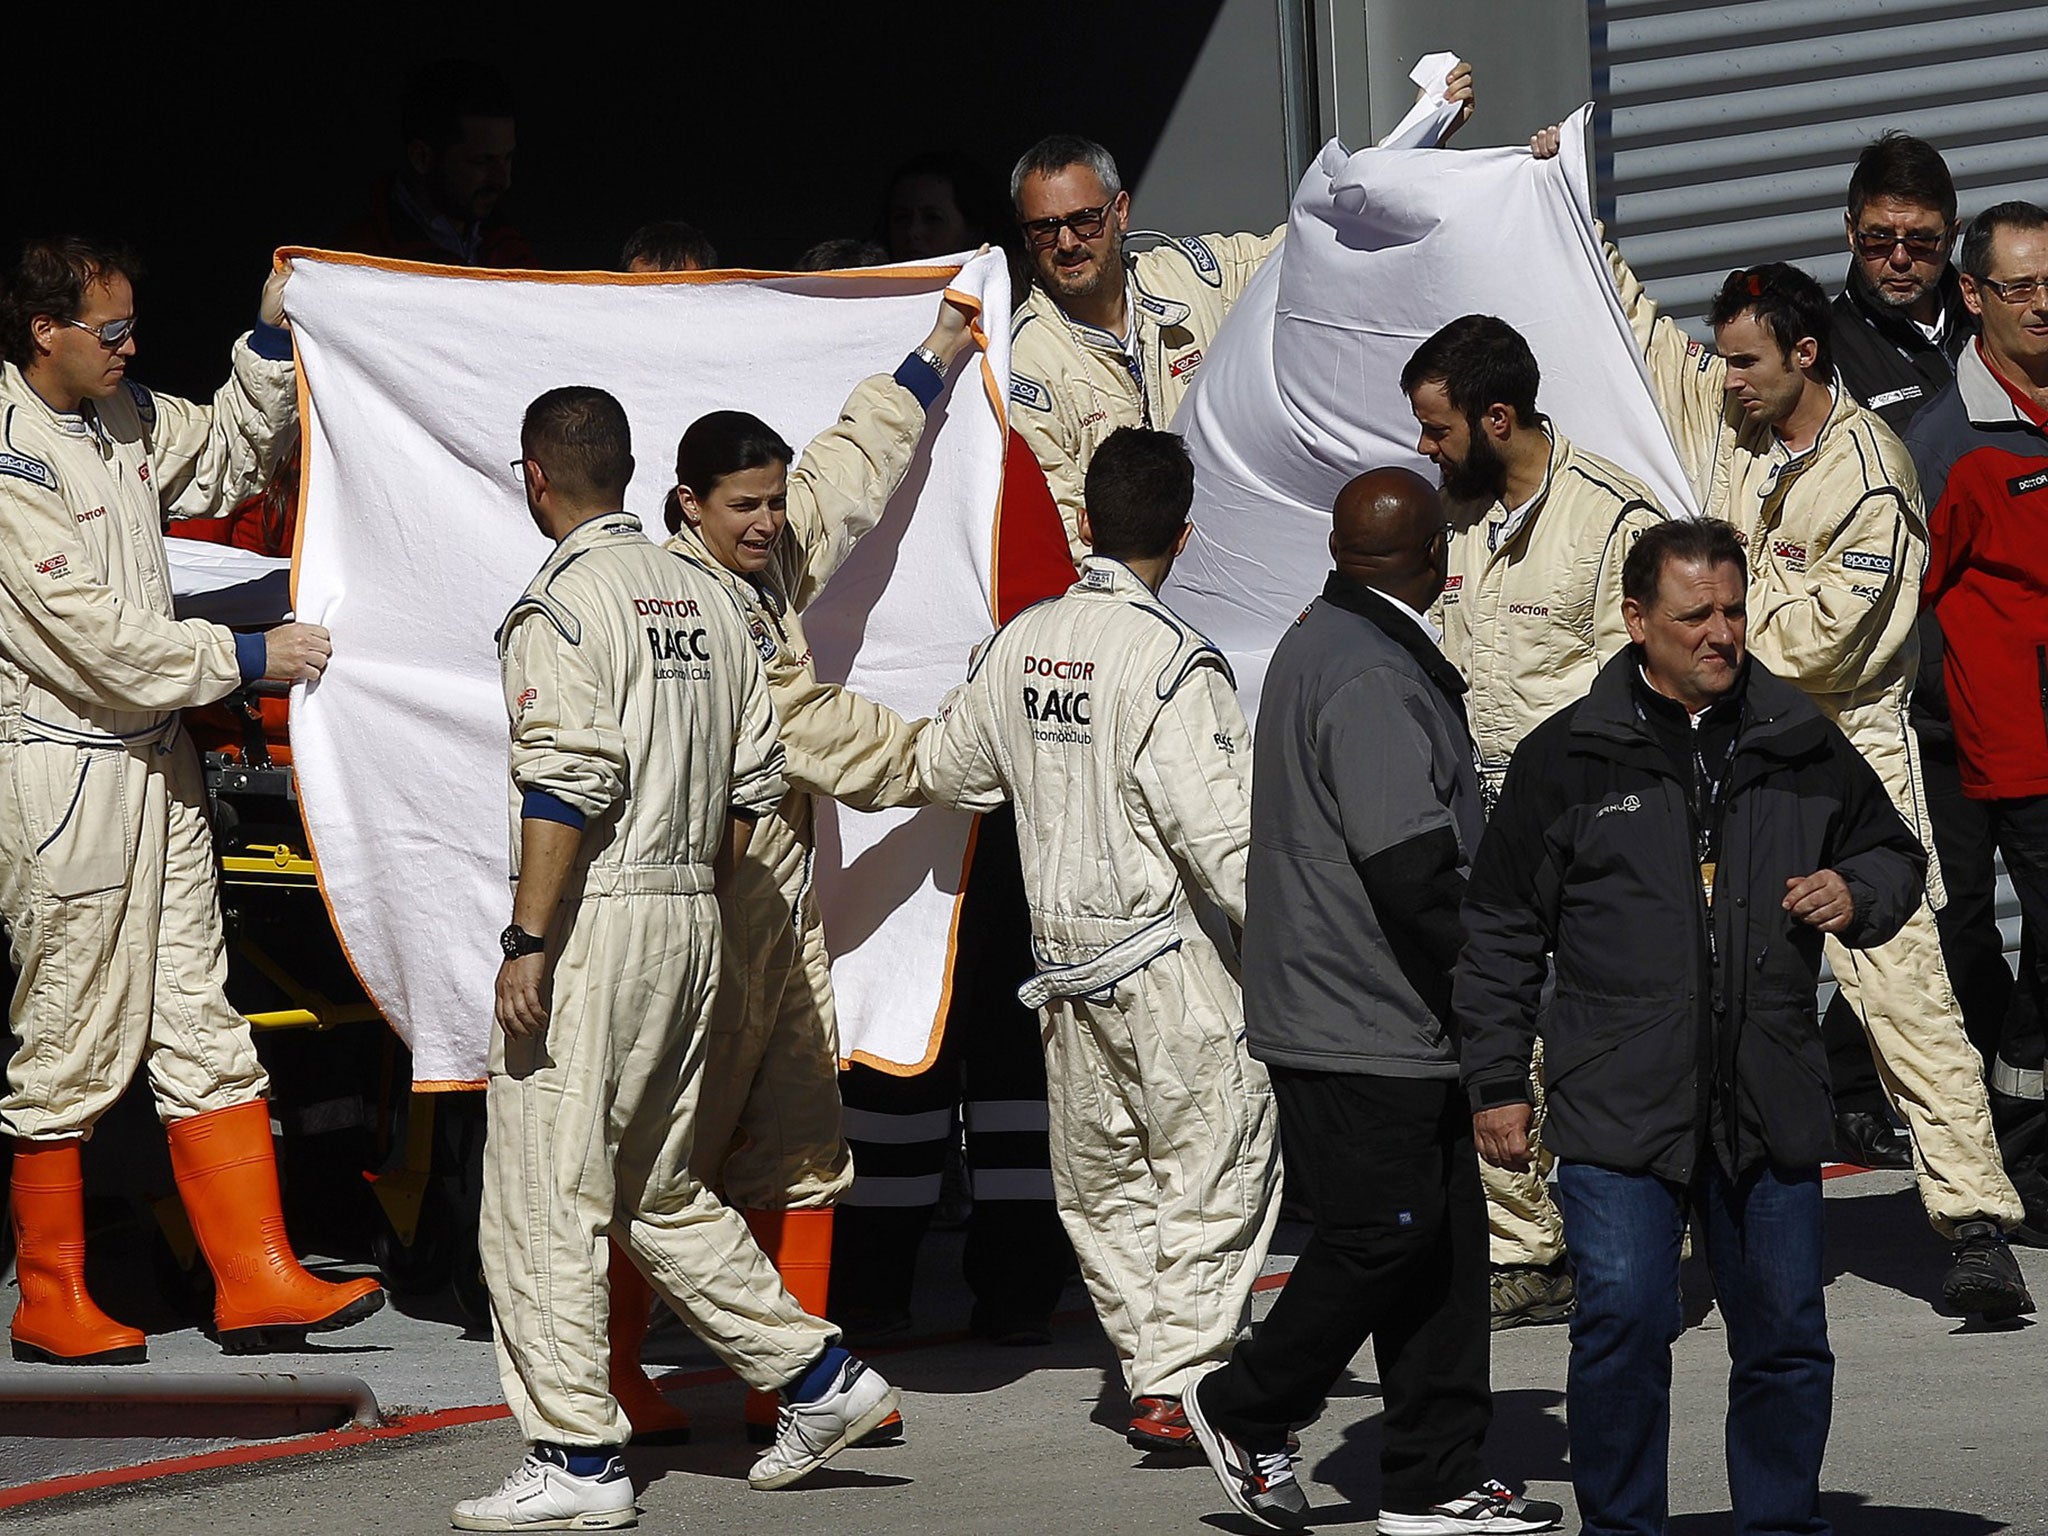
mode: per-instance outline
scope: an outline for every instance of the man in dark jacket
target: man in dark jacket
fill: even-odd
[[[1603,668],[1586,698],[1545,722],[1518,749],[1471,874],[1454,1002],[1479,1152],[1506,1168],[1527,1163],[1528,1069],[1548,955],[1554,956],[1556,994],[1540,1024],[1548,1067],[1546,1138],[1558,1158],[1559,1196],[1579,1284],[1567,1400],[1574,1482],[1585,1531],[1603,1536],[1660,1536],[1665,1528],[1672,1341],[1680,1329],[1678,1259],[1689,1206],[1711,1262],[1733,1358],[1726,1454],[1737,1532],[1826,1534],[1817,1487],[1831,1409],[1833,1365],[1824,1322],[1820,1165],[1834,1141],[1825,1058],[1812,1007],[1824,933],[1861,948],[1890,939],[1919,903],[1926,859],[1875,773],[1800,690],[1746,657],[1745,550],[1727,523],[1677,521],[1643,533],[1624,564],[1624,611],[1633,644]]]
[[[1337,571],[1273,652],[1256,729],[1242,974],[1248,1046],[1270,1071],[1291,1182],[1305,1187],[1316,1227],[1273,1311],[1250,1339],[1182,1396],[1188,1419],[1233,1505],[1272,1526],[1298,1529],[1308,1510],[1285,1449],[1290,1426],[1312,1419],[1368,1334],[1373,1339],[1385,1409],[1379,1530],[1384,1536],[1547,1531],[1563,1517],[1558,1505],[1522,1499],[1482,1475],[1481,1450],[1491,1416],[1486,1215],[1449,1025],[1449,974],[1460,947],[1459,905],[1483,818],[1461,680],[1423,615],[1443,589],[1447,535],[1437,492],[1409,470],[1380,469],[1353,479],[1336,500],[1331,544]]]
[[[1958,228],[1956,187],[1940,152],[1924,140],[1893,130],[1863,148],[1848,187],[1844,229],[1852,257],[1842,290],[1832,305],[1832,344],[1836,366],[1851,393],[1903,439],[1910,421],[1955,377],[1956,361],[1978,328],[1949,257]],[[1993,1042],[2013,991],[1996,914],[1996,882],[1988,814],[1962,793],[1944,688],[1942,629],[1930,615],[1917,626],[1922,653],[1909,716],[1921,749],[1921,770],[1931,829],[1948,901],[1935,913],[1943,955],[1969,1037],[1984,1051]],[[1845,999],[1835,997],[1825,1025],[1836,1104],[1838,1156],[1866,1167],[1910,1168],[1910,1138],[1895,1125],[1865,1031]]]

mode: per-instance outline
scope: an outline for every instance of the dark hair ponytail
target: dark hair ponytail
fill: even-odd
[[[774,462],[787,466],[795,459],[794,450],[765,422],[748,412],[725,410],[708,413],[691,424],[679,442],[676,455],[676,481],[700,500],[707,498],[722,478]],[[679,499],[673,490],[664,505],[664,517],[672,534],[680,530],[682,517]]]

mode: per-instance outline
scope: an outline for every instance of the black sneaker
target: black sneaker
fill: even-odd
[[[1992,1323],[2004,1321],[2035,1311],[2035,1304],[2007,1241],[1994,1221],[1979,1218],[1957,1223],[1952,1267],[1943,1282],[1942,1295],[1945,1306],[1951,1313]]]
[[[1471,1492],[1439,1504],[1422,1513],[1404,1513],[1381,1509],[1376,1528],[1381,1536],[1501,1536],[1505,1533],[1529,1533],[1553,1530],[1561,1524],[1565,1512],[1560,1504],[1518,1496],[1499,1481],[1489,1479]]]
[[[1287,1449],[1271,1453],[1255,1453],[1213,1428],[1200,1409],[1198,1380],[1190,1385],[1181,1399],[1188,1423],[1233,1507],[1270,1527],[1285,1531],[1305,1530],[1309,1508],[1304,1491],[1293,1472],[1293,1456]]]

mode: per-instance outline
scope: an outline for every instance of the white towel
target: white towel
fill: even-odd
[[[1008,389],[1008,278],[997,257],[816,277],[484,273],[296,251],[289,303],[300,360],[306,449],[294,599],[299,617],[334,631],[334,661],[320,683],[294,692],[292,743],[309,833],[336,928],[365,987],[413,1050],[416,1085],[470,1085],[484,1077],[500,931],[509,919],[506,734],[493,632],[548,550],[525,510],[515,459],[524,406],[551,386],[591,383],[617,395],[632,421],[638,470],[627,503],[657,537],[677,439],[694,418],[717,407],[752,410],[798,446],[827,426],[860,378],[893,369],[929,329],[948,286],[979,303],[987,349],[957,369],[902,494],[806,617],[822,677],[847,681],[912,717],[930,712],[992,624],[988,587],[1005,433],[1000,404]],[[844,1049],[908,1064],[923,1059],[941,1000],[968,821],[948,811],[832,815],[822,814],[817,884],[833,950]]]
[[[1591,218],[1583,150],[1590,106],[1566,122],[1561,154],[1538,162],[1524,148],[1465,151],[1376,148],[1353,154],[1332,140],[1298,188],[1286,238],[1235,306],[1172,425],[1187,436],[1196,465],[1196,535],[1163,595],[1230,655],[1248,715],[1254,715],[1267,662],[1281,632],[1320,589],[1329,566],[1330,509],[1341,486],[1366,468],[1408,466],[1435,482],[1436,471],[1416,450],[1417,427],[1397,379],[1410,354],[1435,330],[1466,312],[1497,315],[1525,335],[1543,370],[1538,403],[1567,437],[1642,477],[1674,515],[1696,510],[1612,286]]]

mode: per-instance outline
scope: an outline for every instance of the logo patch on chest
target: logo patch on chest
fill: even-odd
[[[76,521],[81,525],[96,519],[104,518],[107,514],[105,506],[98,506],[89,510],[76,515]]]
[[[68,576],[68,556],[60,553],[34,563],[37,574],[54,578]]]
[[[1808,549],[1806,545],[1785,540],[1780,540],[1773,543],[1771,550],[1773,556],[1795,570],[1805,571],[1808,566]]]
[[[1198,348],[1170,362],[1169,367],[1170,376],[1177,379],[1197,369],[1203,361],[1203,351]]]
[[[1844,553],[1842,562],[1844,569],[1888,576],[1893,572],[1893,561],[1890,556],[1871,551],[1852,550]]]
[[[774,660],[777,650],[777,646],[774,638],[763,621],[757,617],[749,619],[749,633],[761,658],[764,663]]]
[[[2007,482],[2007,493],[2014,496],[2025,494],[2048,487],[2048,470],[2042,470],[2028,475],[2012,479]]]

